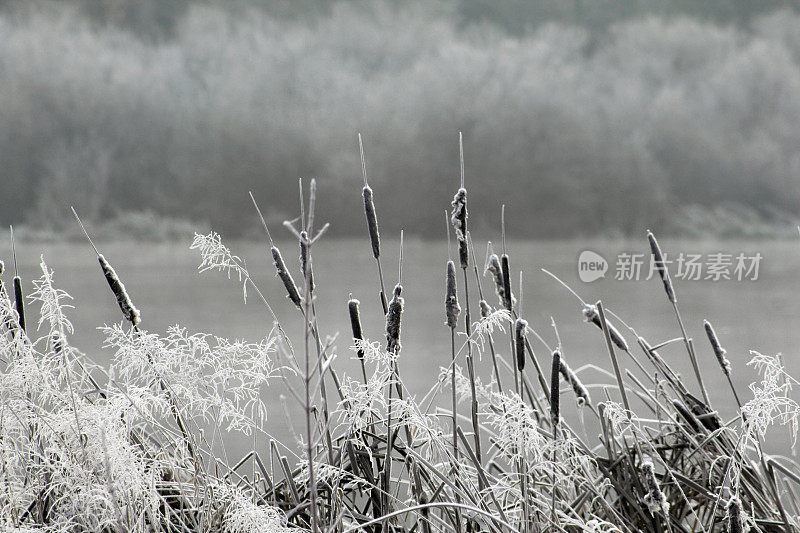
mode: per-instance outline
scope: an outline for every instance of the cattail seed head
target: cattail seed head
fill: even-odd
[[[4,272],[5,266],[4,268],[4,263],[1,259],[0,261],[0,274],[1,276]]]
[[[446,306],[446,325],[452,329],[457,327],[458,316],[459,316],[461,309],[457,297],[456,279],[455,266],[453,261],[447,261],[446,280],[446,298],[445,302]]]
[[[387,351],[397,354],[401,349],[400,338],[401,321],[404,301],[401,296],[402,286],[398,283],[394,288],[392,300],[389,303],[386,319]]]
[[[653,233],[648,231],[648,238],[655,265],[661,278],[669,300],[673,303],[676,303],[677,299],[673,288],[670,276],[657,241]]]
[[[283,283],[287,291],[287,296],[299,309],[301,306],[301,299],[296,285],[290,273],[286,267],[279,249],[275,246],[271,246],[271,251],[278,276]]]
[[[313,292],[314,288],[313,271],[309,261],[309,242],[308,233],[304,230],[300,232],[300,254],[301,268],[304,278],[308,278],[309,292]]]
[[[363,196],[365,212],[371,243],[373,254],[375,259],[379,258],[380,254],[380,238],[375,208],[373,200],[373,190],[367,185],[365,185],[362,192]]]
[[[706,320],[704,323],[704,327],[709,340],[716,357],[721,368],[725,375],[730,375],[731,366],[729,360],[725,357],[726,351],[721,345],[715,332],[711,324]]]
[[[460,266],[465,269],[468,265],[468,250],[466,234],[467,234],[467,193],[466,189],[462,187],[457,192],[451,204],[453,208],[451,215],[451,222],[454,228],[459,247],[459,252]]]
[[[506,300],[506,297],[503,273],[499,257],[495,254],[491,254],[488,259],[485,270],[491,273],[495,284],[495,288],[501,305],[505,308],[508,308]]]
[[[518,371],[523,371],[525,364],[525,350],[526,330],[528,325],[527,321],[521,318],[517,318],[515,322],[515,342],[517,365]]]
[[[560,410],[560,396],[559,392],[560,386],[561,358],[560,350],[556,350],[553,352],[551,372],[551,382],[550,415],[552,424],[555,429],[558,425]]]
[[[591,405],[591,399],[588,390],[569,366],[566,361],[562,358],[559,370],[565,381],[570,384],[576,396],[578,405],[580,406]]]
[[[679,412],[681,416],[694,431],[696,433],[700,433],[700,426],[699,422],[693,413],[688,409],[679,401],[675,398],[672,402],[675,409]]]
[[[61,334],[58,330],[54,330],[51,336],[51,344],[53,351],[57,356],[63,353],[64,347],[64,340]]]
[[[353,340],[363,340],[363,334],[360,320],[359,307],[360,302],[356,299],[350,299],[348,302],[348,307],[352,331]],[[357,355],[359,359],[363,359],[365,350],[359,349]]]
[[[139,311],[135,307],[126,291],[124,285],[118,277],[115,271],[101,253],[98,259],[105,277],[116,299],[124,317],[135,326],[141,322],[141,316]]]
[[[602,330],[602,323],[596,306],[592,304],[586,304],[583,310],[583,313],[586,321],[594,324]],[[626,340],[614,326],[607,322],[609,333],[613,343],[622,350],[628,352],[629,350],[629,346]]]
[[[742,514],[741,502],[736,496],[732,496],[727,505],[728,533],[743,533],[746,531]]]
[[[654,464],[650,458],[645,458],[642,463],[642,468],[644,475],[646,488],[648,492],[643,499],[649,510],[654,513],[660,510],[666,516],[668,516],[670,505],[660,487],[655,474]]]
[[[18,276],[13,277],[13,285],[14,289],[16,310],[17,310],[19,323],[20,328],[24,331],[26,330],[25,320],[24,299],[22,288],[21,278]]]
[[[481,299],[479,303],[481,316],[483,318],[485,318],[491,315],[492,311],[492,310],[488,303],[483,299]]]
[[[510,274],[509,259],[506,254],[502,254],[501,259],[500,257],[503,282],[503,303],[506,309],[510,312],[513,306],[513,300],[511,295]]]

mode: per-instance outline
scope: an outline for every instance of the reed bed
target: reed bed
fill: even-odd
[[[703,324],[709,343],[689,339],[677,305],[677,294],[654,234],[646,233],[667,298],[662,304],[674,307],[679,338],[644,339],[601,302],[586,302],[553,273],[549,273],[581,302],[574,319],[583,318],[597,330],[597,366],[609,367],[613,383],[586,383],[559,340],[552,347],[523,310],[512,294],[513,253],[504,246],[499,257],[488,244],[485,265],[477,265],[469,231],[463,156],[450,219],[458,243],[458,260],[443,264],[441,335],[450,335],[451,353],[411,353],[402,349],[403,317],[417,311],[403,302],[402,258],[393,291],[385,291],[378,220],[381,188],[368,185],[363,145],[360,137],[367,242],[358,263],[376,262],[378,283],[374,294],[354,294],[340,304],[352,331],[326,335],[316,315],[312,248],[328,227],[315,225],[316,188],[302,189],[299,219],[286,224],[299,243],[298,264],[285,261],[261,216],[266,234],[265,255],[298,315],[278,317],[245,266],[216,233],[197,234],[191,246],[200,253],[200,271],[215,270],[236,278],[264,304],[270,324],[259,341],[230,340],[174,327],[162,334],[151,332],[123,283],[124,265],[117,272],[85,233],[122,314],[101,328],[114,361],[102,368],[71,343],[70,296],[55,286],[54,274],[44,260],[30,295],[24,298],[22,272],[0,287],[0,529],[13,531],[274,532],[306,530],[336,533],[405,531],[643,532],[796,531],[800,526],[800,466],[790,457],[766,456],[761,447],[774,425],[789,425],[797,435],[800,407],[789,395],[797,380],[787,374],[779,358],[753,352],[751,362],[762,377],[747,390],[735,390],[731,376],[738,370],[725,356],[724,342],[707,320]],[[281,407],[264,403],[260,390],[268,384],[285,388],[286,400],[301,405],[304,419],[295,443],[272,438],[266,414]],[[441,373],[422,398],[409,395],[399,369],[423,357],[441,359]],[[738,407],[736,417],[725,421],[708,401],[704,382],[726,382]],[[682,345],[696,375],[687,383],[658,352]],[[385,315],[383,332],[364,329],[359,299],[376,298]],[[230,431],[247,435],[255,444],[244,457],[228,457],[223,444]],[[337,371],[337,356],[357,358],[360,370],[354,377]],[[720,375],[701,377],[697,357],[715,357]],[[302,320],[303,339],[288,339],[282,320]],[[40,307],[39,324],[25,324],[25,305]],[[561,407],[572,397],[581,415],[571,420]],[[494,288],[498,299],[485,297],[482,282]],[[541,368],[536,352],[550,360],[550,368]],[[586,435],[589,423],[601,428],[599,435]],[[481,311],[475,321],[470,317],[470,303]]]

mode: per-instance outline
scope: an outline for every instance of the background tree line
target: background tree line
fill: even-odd
[[[337,212],[337,235],[363,231],[356,132],[362,131],[378,208],[386,221],[404,220],[408,231],[429,235],[444,229],[442,212],[458,180],[457,131],[464,131],[467,175],[475,227],[497,227],[500,205],[506,202],[516,235],[542,237],[639,233],[645,226],[669,232],[745,220],[787,222],[800,210],[800,14],[786,2],[613,0],[603,2],[444,0],[437,2],[287,1],[73,0],[57,2],[4,2],[0,10],[0,223],[19,223],[57,230],[69,222],[67,206],[74,203],[89,218],[110,218],[123,211],[151,211],[157,215],[205,221],[232,236],[253,230],[247,192],[251,189],[276,222],[297,211],[280,200],[296,194],[298,176],[319,179],[321,217]],[[415,217],[394,216],[413,207]]]

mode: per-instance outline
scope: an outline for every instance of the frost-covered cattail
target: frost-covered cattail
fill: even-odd
[[[517,368],[520,372],[524,369],[525,361],[525,350],[526,330],[528,325],[527,321],[521,318],[517,318],[515,322],[515,344],[517,364]]]
[[[556,350],[553,352],[551,372],[551,383],[550,414],[553,427],[557,428],[560,414],[560,396],[559,392],[560,386],[561,358],[560,350]]]
[[[301,270],[305,279],[307,276],[309,287],[309,292],[313,292],[314,288],[313,274],[313,270],[309,262],[308,245],[309,240],[308,233],[304,230],[300,232],[300,252]]]
[[[482,318],[485,318],[491,315],[492,311],[492,310],[488,303],[483,299],[481,299],[479,303],[481,315]]]
[[[105,277],[116,299],[124,317],[135,326],[141,322],[141,316],[139,310],[135,308],[123,284],[117,275],[115,271],[102,254],[99,254],[98,259]]]
[[[58,330],[54,330],[51,336],[51,344],[53,351],[57,356],[63,353],[64,347],[64,340],[62,336]]]
[[[458,319],[461,309],[457,299],[456,278],[455,267],[453,261],[447,261],[446,280],[446,298],[445,302],[446,306],[446,325],[451,328],[456,328]]]
[[[648,238],[655,265],[659,273],[669,300],[673,303],[677,301],[668,270],[664,261],[660,248],[656,239],[652,232],[648,231]]]
[[[509,259],[507,254],[502,254],[500,260],[503,279],[503,303],[505,307],[509,312],[512,310],[513,304],[510,281],[510,274]]]
[[[453,208],[451,215],[451,222],[454,228],[459,247],[459,254],[460,266],[465,269],[468,265],[468,250],[466,234],[467,234],[467,193],[466,189],[462,187],[457,192],[451,204]]]
[[[503,272],[500,260],[496,254],[493,253],[489,255],[487,262],[486,270],[492,274],[493,279],[500,304],[504,309],[510,309],[513,305],[513,294],[511,297],[511,301],[508,300],[504,281]]]
[[[736,496],[732,496],[727,505],[727,511],[728,533],[744,533],[750,528],[745,529],[745,525],[742,516],[741,502]]]
[[[583,310],[583,313],[586,321],[594,324],[602,330],[602,323],[596,306],[591,304],[586,304]],[[613,325],[607,322],[609,333],[613,343],[618,347],[624,351],[629,351],[629,347],[625,339]]]
[[[562,358],[559,370],[566,382],[570,384],[576,396],[578,405],[582,407],[584,405],[591,405],[591,399],[588,390],[569,366],[566,361]]]
[[[360,321],[359,306],[360,302],[356,299],[350,299],[348,302],[348,307],[351,324],[353,339],[356,340],[363,340],[362,326]],[[357,353],[358,359],[363,359],[364,355],[364,349],[358,349]]]
[[[378,259],[380,255],[380,238],[375,208],[373,200],[373,191],[366,183],[362,190],[363,196],[365,212],[372,249],[374,258]]]
[[[675,399],[672,402],[676,410],[680,413],[682,417],[696,433],[700,432],[700,425],[697,419],[693,413],[682,404],[679,400]]]
[[[386,319],[387,351],[391,353],[397,353],[401,350],[400,338],[401,320],[403,309],[404,300],[401,296],[402,286],[398,283],[394,289],[392,298],[388,306],[388,311]]]
[[[21,279],[18,275],[13,278],[13,285],[14,289],[16,310],[17,310],[19,323],[20,328],[24,331],[26,330],[25,319],[24,298]]]
[[[279,249],[275,246],[271,246],[271,251],[278,276],[283,283],[287,291],[287,296],[299,309],[301,306],[301,299],[296,285],[290,273],[286,267]]]
[[[709,340],[716,357],[723,372],[729,376],[731,368],[730,361],[725,357],[726,351],[721,345],[715,332],[711,324],[706,320],[704,323],[704,327]]]
[[[654,464],[650,458],[645,458],[642,463],[642,470],[644,475],[647,492],[643,499],[649,510],[654,513],[660,510],[666,516],[668,516],[670,505],[660,487],[655,474]]]

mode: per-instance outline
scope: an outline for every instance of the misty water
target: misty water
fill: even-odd
[[[600,330],[583,322],[579,301],[540,269],[553,271],[590,303],[600,300],[654,345],[681,335],[675,317],[658,278],[636,281],[614,279],[619,253],[648,254],[646,238],[636,241],[576,240],[561,242],[508,242],[515,281],[520,268],[524,270],[523,316],[550,345],[556,345],[551,317],[558,329],[566,359],[588,385],[594,401],[605,399],[601,384],[612,384],[613,377],[595,368],[612,369]],[[727,421],[736,411],[734,400],[705,338],[702,320],[712,321],[733,365],[734,382],[744,402],[752,396],[747,387],[758,375],[747,364],[750,349],[767,354],[781,353],[791,374],[800,375],[800,366],[795,351],[799,343],[797,279],[800,268],[800,241],[686,241],[665,239],[661,243],[669,258],[680,253],[762,255],[757,280],[675,281],[679,306],[690,337],[694,338],[701,368],[713,405]],[[271,317],[252,289],[245,305],[239,280],[217,272],[198,273],[199,255],[186,244],[102,243],[101,250],[117,271],[143,316],[142,328],[161,333],[170,325],[179,324],[192,332],[205,332],[224,337],[258,341],[271,330]],[[403,283],[405,300],[399,366],[409,392],[421,396],[435,386],[439,370],[450,361],[450,334],[444,323],[444,281],[447,243],[406,239],[404,254]],[[360,377],[360,370],[351,353],[347,301],[351,294],[360,300],[365,336],[372,340],[384,341],[383,321],[378,295],[378,275],[368,242],[362,240],[322,241],[314,248],[314,270],[317,287],[316,308],[322,337],[338,335],[335,367],[340,376]],[[30,280],[41,275],[38,265],[40,250],[55,273],[55,284],[75,298],[68,315],[76,330],[71,342],[103,366],[114,355],[102,349],[102,336],[95,327],[121,320],[119,311],[88,244],[18,244],[18,258],[27,293],[31,292]],[[245,260],[251,273],[297,347],[302,347],[302,321],[276,278],[264,244],[226,243]],[[292,433],[279,397],[286,395],[291,423],[301,428],[299,413],[279,378],[263,391],[270,404],[268,431],[289,443]],[[578,255],[586,249],[598,253],[610,263],[605,277],[588,284],[578,279]],[[660,353],[682,375],[690,391],[700,396],[683,344],[674,342]],[[397,280],[397,242],[384,241],[383,266],[388,292]],[[580,426],[571,391],[562,388],[564,415],[575,428]],[[792,438],[786,429],[767,443],[767,452],[788,452]],[[230,434],[227,453],[236,458],[252,445],[252,440]],[[491,363],[486,353],[478,363],[478,374],[484,382],[490,379]],[[279,243],[287,263],[297,259],[296,243]],[[542,365],[549,367],[549,353],[538,340],[532,344]],[[491,304],[497,303],[490,277],[482,277],[483,290]],[[472,317],[478,316],[474,273],[470,271]],[[591,446],[599,443],[587,412],[586,439]],[[507,333],[495,342],[499,353],[508,353]],[[449,392],[441,392],[439,405],[446,405]],[[483,263],[484,249],[478,242],[478,262]],[[633,346],[636,337],[619,326]],[[621,358],[623,366],[634,369],[630,358]],[[2,258],[9,258],[9,250],[2,248]],[[641,274],[646,278],[648,269],[645,261]],[[35,314],[27,320],[35,328]]]

